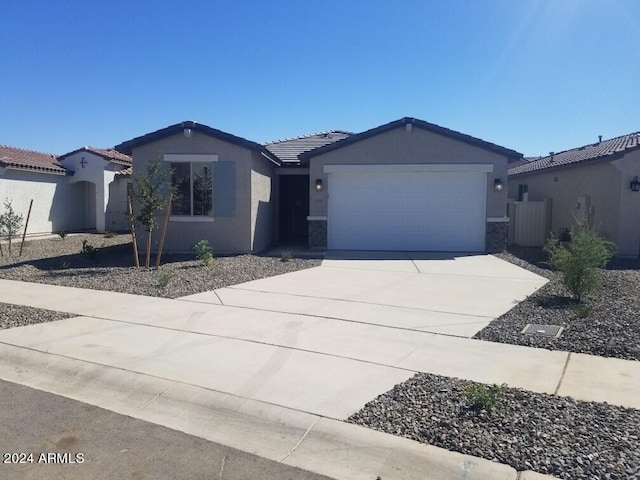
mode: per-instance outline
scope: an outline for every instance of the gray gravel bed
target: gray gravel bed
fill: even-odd
[[[349,422],[447,449],[510,465],[518,471],[531,470],[565,479],[591,479],[628,480],[640,478],[640,410],[619,407],[601,403],[581,402],[568,398],[509,388],[500,396],[492,413],[476,412],[468,407],[464,388],[475,383],[428,374],[419,374],[366,404],[364,408],[350,417]]]
[[[603,282],[601,287],[587,299],[587,304],[591,310],[587,317],[581,318],[573,311],[571,297],[562,284],[560,274],[550,270],[540,249],[523,249],[513,253],[502,253],[497,256],[550,279],[549,283],[476,334],[474,338],[489,341],[576,352],[632,360],[640,360],[640,276],[639,261],[614,259],[607,268],[603,270]],[[527,324],[547,324],[564,326],[564,330],[559,338],[552,338],[535,335],[525,335],[521,333]]]
[[[75,315],[29,307],[0,303],[0,329],[4,329],[52,321],[73,317]]]
[[[100,234],[82,234],[59,238],[35,240],[26,243],[22,257],[18,258],[15,250],[12,258],[0,258],[0,278],[23,281],[119,292],[133,294],[171,298],[179,297],[308,268],[320,265],[320,259],[296,258],[283,263],[280,258],[257,255],[226,256],[215,258],[209,266],[205,266],[192,255],[163,255],[161,267],[157,270],[135,269],[129,234],[106,238]],[[93,259],[80,253],[83,239],[98,249],[97,256]],[[0,311],[0,321],[9,321]],[[156,263],[153,255],[151,265]]]

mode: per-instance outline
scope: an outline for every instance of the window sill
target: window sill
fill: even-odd
[[[170,216],[169,219],[170,222],[194,223],[212,223],[216,220],[214,217],[202,216]]]

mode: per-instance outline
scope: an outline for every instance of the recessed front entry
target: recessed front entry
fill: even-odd
[[[446,251],[460,251],[475,252],[484,251],[485,245],[486,203],[487,174],[483,172],[465,172],[341,173],[329,173],[328,190],[328,249],[363,250]]]
[[[302,242],[306,243],[308,239],[308,222],[307,217],[309,214],[309,175],[281,175],[279,178],[279,231],[280,241],[291,242]]]

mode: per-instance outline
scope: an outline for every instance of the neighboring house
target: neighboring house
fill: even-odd
[[[117,151],[97,149],[86,147],[62,156],[5,146],[0,146],[0,201],[11,200],[14,209],[26,219],[29,203],[33,200],[27,235],[36,235],[62,231],[103,230],[121,230],[127,228],[126,216],[119,213],[126,213],[126,191],[131,175],[131,159]]]
[[[611,139],[553,154],[509,169],[509,199],[535,201],[551,198],[551,230],[558,234],[561,229],[575,227],[576,219],[589,221],[608,239],[616,244],[618,254],[624,256],[638,256],[640,252],[640,192],[633,188],[640,188],[640,133],[636,132]]]
[[[131,157],[123,154],[114,149],[101,149],[90,147],[84,147],[58,157],[58,161],[64,168],[73,173],[69,180],[69,184],[78,184],[85,190],[84,211],[86,229],[94,229],[100,232],[105,231],[120,231],[129,229],[129,223],[127,215],[127,187],[131,182],[131,170],[132,162]]]
[[[217,252],[254,252],[264,250],[279,241],[304,241],[314,248],[369,250],[496,251],[505,247],[507,235],[507,170],[509,162],[522,158],[518,152],[413,118],[404,118],[359,134],[332,131],[262,145],[194,122],[183,122],[122,143],[114,148],[127,155],[132,155],[134,172],[143,172],[148,162],[160,157],[173,172],[173,181],[180,195],[173,204],[164,247],[170,251],[189,251],[196,242],[206,238]]]

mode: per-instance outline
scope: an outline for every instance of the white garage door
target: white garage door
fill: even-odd
[[[486,188],[487,176],[485,172],[422,172],[400,173],[359,173],[330,173],[328,184],[328,247],[332,249],[363,250],[448,251],[462,251],[475,252],[484,250],[486,211]]]

